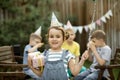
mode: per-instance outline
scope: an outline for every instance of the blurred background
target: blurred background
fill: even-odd
[[[106,41],[108,45],[112,48],[113,54],[117,47],[120,47],[120,26],[119,21],[120,15],[120,1],[118,0],[0,0],[0,46],[5,45],[12,45],[21,49],[17,50],[15,50],[20,52],[19,55],[23,55],[23,49],[26,44],[28,44],[29,40],[29,35],[41,26],[42,26],[42,33],[43,41],[46,45],[47,43],[46,38],[47,30],[50,25],[51,15],[53,11],[61,23],[66,24],[68,19],[71,23],[74,26],[82,26],[84,27],[92,22],[93,19],[94,21],[94,22],[104,15],[110,10],[112,10],[112,17],[111,15],[110,19],[106,19],[106,22],[101,23],[100,25],[96,25],[96,29],[101,29],[105,31],[107,35]],[[80,50],[81,54],[83,53],[86,48],[86,43],[88,42],[89,34],[90,32],[83,29],[81,34],[78,30],[76,33],[76,36],[75,41],[76,41],[80,44],[81,48]],[[42,50],[45,48],[43,47],[41,50]],[[114,55],[115,54],[111,55],[114,56]],[[94,13],[95,10],[95,15]],[[94,15],[94,20],[93,18]],[[94,7],[95,5],[95,9]]]

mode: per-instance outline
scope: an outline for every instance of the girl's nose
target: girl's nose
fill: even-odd
[[[56,40],[56,38],[53,38],[53,40]]]

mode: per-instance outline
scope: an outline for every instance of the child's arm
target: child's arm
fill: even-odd
[[[88,60],[92,62],[93,61],[93,57],[92,52],[89,46],[89,41],[87,44],[87,49],[89,57]]]
[[[79,63],[76,63],[74,59],[71,59],[69,63],[69,67],[71,71],[74,76],[78,75],[79,72],[83,65],[85,61],[88,57],[87,51],[84,53],[83,54]]]
[[[93,53],[97,60],[99,64],[99,65],[103,66],[106,62],[105,60],[100,57],[97,51],[94,51]]]
[[[38,43],[38,44],[28,50],[28,53],[34,52],[34,51],[43,45],[43,43]]]
[[[89,45],[91,46],[89,46],[91,50],[92,51],[94,56],[95,56],[97,61],[99,64],[100,66],[101,64],[101,66],[105,64],[106,61],[100,57],[96,49],[94,42],[91,41]]]
[[[76,56],[75,58],[75,62],[78,63],[79,61],[79,56]]]

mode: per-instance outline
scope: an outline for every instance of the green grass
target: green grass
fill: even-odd
[[[113,73],[115,78],[115,80],[117,80],[118,74],[120,70],[120,69],[113,69]],[[90,68],[89,67],[91,63],[92,62],[86,61],[84,65],[86,68]]]
[[[119,72],[120,72],[120,69],[113,69],[113,73],[115,77],[115,80],[117,80]],[[119,75],[119,77],[120,77],[120,76]]]
[[[87,60],[84,64],[85,67],[88,68],[90,67],[91,63],[91,62]]]

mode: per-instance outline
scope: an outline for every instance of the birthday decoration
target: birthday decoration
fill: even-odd
[[[81,35],[82,32],[84,28],[87,33],[89,30],[91,31],[95,29],[96,29],[97,25],[100,26],[103,24],[101,23],[107,23],[107,19],[111,19],[109,18],[113,16],[112,10],[109,10],[107,13],[97,20],[87,25],[81,26],[72,26],[72,27],[75,32],[75,34],[78,30]],[[63,24],[64,25],[64,29],[65,28],[68,26]]]
[[[54,26],[62,26],[62,25],[58,20],[54,13],[55,12],[52,12],[51,23],[51,27]]]
[[[41,36],[41,26],[33,33],[39,36]]]
[[[57,26],[59,24],[59,25],[63,25],[63,26],[65,29],[69,27],[71,27],[74,30],[75,34],[76,32],[79,31],[80,35],[82,33],[83,29],[87,32],[89,31],[91,32],[92,30],[96,29],[97,26],[101,26],[102,25],[102,23],[107,23],[107,20],[109,20],[113,16],[112,10],[113,8],[115,8],[115,6],[117,5],[118,2],[115,3],[112,9],[111,9],[108,12],[107,11],[106,14],[101,17],[95,21],[94,21],[94,18],[95,18],[95,12],[96,12],[96,9],[95,8],[96,8],[96,0],[93,0],[95,2],[95,4],[94,4],[94,12],[93,12],[93,18],[91,23],[83,26],[73,26],[71,25],[70,21],[67,22],[68,25],[66,25],[61,23],[57,19],[54,13],[52,13],[52,15],[53,16],[51,20],[51,25],[52,25],[52,19],[54,20],[53,23],[55,22],[55,25],[57,23]],[[69,25],[69,26],[68,26]],[[71,26],[72,26],[72,27]]]

